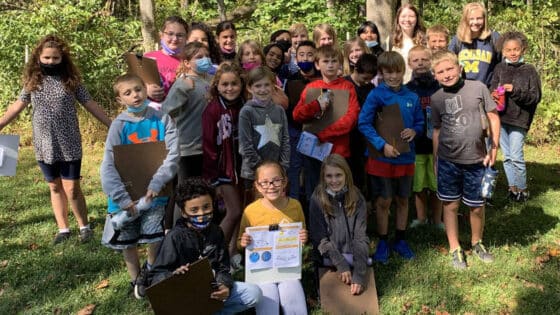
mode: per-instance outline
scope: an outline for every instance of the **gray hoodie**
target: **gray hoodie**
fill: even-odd
[[[120,114],[113,121],[109,129],[104,153],[104,157],[100,168],[102,189],[109,198],[109,212],[113,212],[124,208],[132,203],[131,197],[126,190],[118,172],[115,167],[113,153],[113,146],[117,145],[139,143],[157,141],[165,141],[168,152],[167,156],[157,171],[152,178],[147,189],[158,192],[175,176],[178,167],[177,163],[179,159],[179,151],[177,131],[174,121],[167,115],[148,107],[142,117],[133,117],[125,112]]]
[[[246,179],[253,180],[255,168],[258,163],[264,160],[269,160],[278,161],[286,170],[289,166],[290,150],[289,137],[286,114],[283,108],[275,104],[270,101],[265,104],[261,104],[253,100],[249,100],[242,108],[239,115],[239,152],[242,156],[241,177]]]

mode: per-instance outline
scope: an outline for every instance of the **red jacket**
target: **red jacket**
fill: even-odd
[[[356,125],[360,109],[355,90],[353,84],[341,77],[328,83],[322,80],[317,80],[307,84],[301,95],[300,99],[293,111],[293,115],[294,121],[304,124],[314,119],[321,111],[319,103],[316,99],[307,104],[305,102],[308,89],[313,88],[337,90],[349,90],[349,101],[347,113],[316,135],[321,142],[329,142],[333,144],[333,148],[331,153],[337,153],[346,158],[350,156],[350,138],[349,133]]]
[[[217,182],[230,182],[233,184],[238,184],[238,176],[241,164],[241,160],[238,151],[238,119],[240,110],[243,104],[242,100],[235,104],[227,106],[219,99],[214,99],[209,102],[202,115],[202,131],[203,153],[204,157],[203,162],[203,177],[212,183],[217,184]]]

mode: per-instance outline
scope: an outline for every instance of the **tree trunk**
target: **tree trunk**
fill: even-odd
[[[218,10],[220,21],[222,22],[226,20],[227,20],[226,13],[226,9],[225,5],[224,0],[217,0]]]
[[[378,40],[382,47],[387,50],[390,36],[392,31],[392,25],[394,20],[395,10],[398,0],[366,0],[366,7],[367,19],[375,23],[379,30],[381,36]]]
[[[154,9],[153,0],[140,0],[139,3],[140,13],[140,17],[142,24],[141,30],[143,39],[143,48],[145,52],[152,51],[155,47],[156,37],[156,33],[154,19]]]

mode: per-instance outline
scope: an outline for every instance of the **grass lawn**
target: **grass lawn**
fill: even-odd
[[[531,199],[526,203],[506,203],[505,198],[505,176],[501,173],[493,206],[487,209],[485,244],[497,256],[494,264],[485,264],[468,254],[469,269],[458,272],[450,267],[445,235],[430,226],[409,231],[410,244],[418,257],[408,262],[392,255],[388,266],[374,265],[381,313],[386,314],[501,314],[557,314],[560,303],[560,170],[560,147],[547,146],[542,147],[527,147],[526,153]],[[84,245],[79,244],[73,216],[70,220],[74,234],[72,240],[63,245],[51,246],[56,227],[50,204],[48,189],[36,164],[32,147],[23,147],[20,151],[20,161],[17,178],[0,178],[0,314],[63,314],[76,313],[89,305],[98,314],[151,314],[148,302],[135,300],[132,296],[124,263],[120,255],[100,246],[106,202],[100,187],[99,170],[102,154],[102,144],[84,146],[83,177],[82,185],[89,209],[89,216],[95,227],[95,241]],[[461,224],[461,241],[464,247],[470,247],[469,226]],[[308,284],[311,272],[308,267],[304,275],[304,283]],[[313,292],[312,288],[306,284],[306,292]]]

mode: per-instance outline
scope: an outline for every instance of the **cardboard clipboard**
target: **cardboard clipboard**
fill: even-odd
[[[393,105],[384,106],[375,114],[374,127],[379,136],[380,136],[389,144],[393,146],[401,153],[405,153],[410,152],[410,147],[409,143],[403,140],[400,135],[405,128],[400,109],[399,104],[391,104]],[[384,153],[377,150],[368,140],[367,144],[369,152],[369,157],[375,158],[384,157]]]
[[[340,281],[338,274],[335,270],[328,268],[319,268],[320,293],[321,309],[327,314],[339,314],[358,315],[367,314],[374,315],[379,314],[378,298],[376,288],[373,270],[371,267],[368,267],[366,279],[367,279],[366,289],[361,295],[352,295],[350,292],[350,286],[345,284]]]
[[[132,73],[137,75],[143,80],[145,84],[152,84],[161,85],[161,81],[158,69],[156,60],[152,58],[142,56],[133,52],[127,52],[124,56],[126,62],[128,66],[128,73]]]
[[[115,166],[132,200],[137,200],[145,195],[149,184],[153,176],[157,171],[167,156],[168,152],[164,141],[159,141],[155,142],[150,142],[134,144],[118,145],[113,147],[114,160]],[[159,196],[171,196],[172,192],[172,182],[165,184],[163,189],[159,192]]]
[[[0,135],[0,176],[15,176],[18,158],[19,139],[19,135]]]
[[[192,314],[209,315],[223,309],[224,302],[209,298],[213,291],[211,283],[215,280],[213,274],[208,258],[204,258],[189,265],[189,271],[183,274],[174,275],[166,279],[147,288],[146,292],[147,296],[156,315]]]
[[[320,119],[313,119],[312,121],[308,122],[303,125],[303,131],[307,131],[311,133],[316,134],[320,132],[338,120],[348,112],[349,98],[349,91],[341,89],[332,89],[333,97],[333,104],[327,108]],[[309,104],[321,94],[323,89],[317,88],[309,88],[306,93],[305,104]]]

